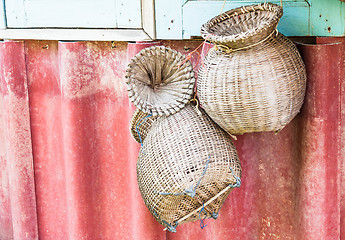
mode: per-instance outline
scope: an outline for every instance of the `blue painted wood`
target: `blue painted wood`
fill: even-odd
[[[117,27],[122,28],[141,28],[142,26],[141,1],[139,0],[117,0],[115,1],[116,7],[117,23]],[[95,1],[96,2],[100,0]]]
[[[155,0],[156,22],[156,33],[157,39],[182,39],[182,10],[183,0]]]
[[[47,28],[51,27],[68,28],[142,28],[142,23],[141,0],[37,0],[0,0],[0,28],[8,27],[13,28]],[[324,36],[345,36],[345,3],[338,0],[283,0],[284,6],[284,15],[278,27],[281,32],[288,36],[301,36],[305,35]],[[200,36],[200,26],[208,20],[219,14],[224,0],[155,0],[156,30],[158,39],[187,39],[193,36]],[[223,11],[236,7],[261,2],[264,0],[228,0]],[[1,11],[5,1],[6,11]],[[274,2],[279,4],[280,0],[274,0]]]
[[[315,36],[345,36],[345,3],[338,0],[311,0],[311,34]]]
[[[6,19],[5,12],[4,1],[6,0],[0,0],[0,29],[5,29],[6,27]]]
[[[192,36],[200,36],[200,28],[202,24],[206,22],[213,17],[219,14],[223,4],[223,1],[188,1],[183,7],[183,38],[186,39],[190,38]],[[284,14],[279,24],[278,29],[279,31],[288,36],[294,36],[309,35],[309,4],[304,1],[291,1],[283,3]],[[257,2],[251,1],[228,1],[225,5],[223,12],[241,6],[254,4]],[[273,3],[280,4],[280,1],[272,1]]]
[[[287,36],[306,36],[310,35],[310,7],[308,3],[304,2],[295,3],[291,2],[284,2],[283,5],[283,9],[284,13],[283,16],[280,21],[278,26],[278,30],[282,33]]]
[[[10,22],[10,26],[14,27],[18,27],[20,26],[24,27],[26,26],[25,13],[24,4],[25,6],[25,0],[6,0],[4,1],[5,5],[6,18],[7,26]]]
[[[113,28],[118,26],[116,11],[116,1],[112,0],[62,0],[6,0],[6,6],[7,26],[12,28],[39,27],[58,27],[71,28],[75,27],[96,28]],[[139,28],[141,24],[134,26]],[[139,24],[137,20],[135,24]],[[140,13],[138,17],[140,20]],[[135,1],[140,2],[140,0]]]

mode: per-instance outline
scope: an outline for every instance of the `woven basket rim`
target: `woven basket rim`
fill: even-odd
[[[152,46],[143,49],[133,57],[127,67],[126,82],[128,86],[127,89],[130,99],[134,104],[138,108],[145,113],[155,116],[167,116],[175,113],[185,106],[193,96],[195,80],[193,67],[190,61],[180,52],[165,46]],[[139,72],[147,74],[144,64],[148,64],[145,59],[151,59],[157,56],[161,56],[164,60],[160,70],[153,70],[161,74],[162,68],[169,69],[173,76],[177,75],[174,81],[170,75],[167,79],[160,78],[161,82],[158,84],[161,86],[172,86],[175,91],[170,91],[172,94],[167,94],[164,98],[160,97],[159,101],[154,102],[144,96],[143,97],[143,92],[138,91],[135,85],[140,84],[148,86],[148,89],[154,89],[147,83],[143,82],[136,78],[135,74]],[[158,96],[162,91],[152,91],[152,95]],[[168,53],[170,54],[170,58],[166,58]],[[176,85],[177,80],[181,85]],[[179,95],[176,95],[176,91],[180,93]],[[167,61],[170,64],[166,64]],[[156,67],[151,64],[154,68]]]
[[[202,25],[201,30],[201,34],[203,38],[211,42],[237,42],[241,41],[242,42],[247,39],[254,36],[259,34],[265,30],[275,25],[278,25],[278,23],[283,14],[283,10],[282,6],[272,3],[266,3],[262,4],[261,3],[257,4],[249,5],[232,9],[214,17],[204,24]],[[256,11],[269,11],[275,13],[274,17],[268,22],[263,23],[257,28],[253,30],[225,36],[212,34],[210,32],[213,26],[225,21],[235,16],[239,16],[245,13],[250,12],[254,12]]]

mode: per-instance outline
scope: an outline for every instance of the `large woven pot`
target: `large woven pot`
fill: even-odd
[[[215,47],[210,50],[204,60],[204,66],[200,67],[197,83],[198,96],[201,104],[209,116],[226,131],[233,134],[242,134],[248,132],[275,131],[280,130],[290,122],[300,110],[304,98],[306,82],[306,73],[304,64],[298,51],[291,41],[275,30],[282,13],[282,8],[274,4],[268,3],[237,8],[224,13],[212,19],[202,26],[201,31],[203,37],[215,43]]]
[[[170,231],[177,231],[175,226],[202,218],[211,217],[216,218],[223,203],[230,192],[233,188],[240,185],[241,168],[237,153],[229,135],[210,119],[203,111],[199,112],[194,106],[188,105],[179,112],[169,116],[158,118],[153,124],[145,139],[137,160],[137,178],[140,191],[145,204],[156,219]]]

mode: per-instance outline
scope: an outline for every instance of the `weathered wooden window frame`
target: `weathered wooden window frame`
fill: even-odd
[[[156,36],[154,0],[141,0],[141,28],[56,28],[52,27],[46,28],[11,28],[7,27],[6,17],[5,0],[0,0],[0,39],[29,39],[52,40],[71,40],[69,41],[78,40],[103,41],[144,41],[156,39]]]
[[[146,41],[158,39],[168,39],[175,40],[190,39],[194,37],[200,37],[200,25],[216,15],[218,15],[224,1],[222,0],[128,0],[127,7],[130,6],[130,1],[134,2],[139,1],[142,9],[138,10],[138,4],[136,12],[141,11],[141,20],[140,27],[138,20],[136,26],[127,27],[123,25],[109,28],[94,28],[90,27],[84,28],[59,28],[49,27],[39,28],[35,27],[31,28],[27,28],[7,27],[6,18],[5,2],[14,0],[0,0],[0,39],[30,39],[53,40],[78,40],[111,41]],[[283,0],[284,10],[284,14],[277,29],[287,36],[344,36],[345,32],[345,2],[338,0],[331,1],[315,0]],[[224,11],[241,5],[245,5],[263,2],[263,0],[227,0]],[[112,0],[117,3],[119,2],[126,3],[126,0]],[[281,0],[269,0],[279,4]],[[72,20],[71,25],[75,24]],[[13,1],[11,4],[13,10]],[[24,2],[28,0],[21,0]]]

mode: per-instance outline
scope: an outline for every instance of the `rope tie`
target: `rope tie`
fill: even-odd
[[[216,44],[215,47],[216,50],[218,51],[218,50],[226,53],[229,54],[234,51],[232,50],[234,49],[232,49],[227,46],[220,44]]]
[[[218,217],[218,213],[213,212],[211,215],[212,218],[217,219]]]
[[[208,205],[216,199],[227,191],[231,188],[238,187],[238,189],[241,185],[241,179],[235,175],[233,170],[230,166],[230,169],[236,181],[236,183],[228,185],[228,186],[221,191],[216,195],[214,196],[205,203],[205,204],[203,202],[203,206],[200,207],[191,212],[177,221],[177,223],[180,223],[186,219],[187,219],[191,216],[199,211],[201,211],[204,206],[205,205],[207,206]],[[217,218],[218,216],[217,212],[216,214],[215,212],[212,217]]]
[[[199,213],[200,225],[201,229],[205,228],[207,225],[204,224],[204,221],[207,217],[207,213],[204,207],[204,202],[203,205]],[[204,212],[205,212],[205,216],[202,220],[201,216],[201,213]]]
[[[195,107],[199,116],[203,115],[202,114],[200,110],[199,111],[199,107],[202,107],[197,99],[197,93],[195,93],[194,98],[189,101],[189,103],[194,102],[196,103]]]
[[[138,135],[141,146],[142,147],[143,145],[141,135],[139,131],[139,127],[145,122],[146,122],[148,118],[152,116],[152,114],[151,114],[147,116],[142,118],[137,124],[136,127],[136,131]]]
[[[164,220],[161,219],[162,222],[167,225],[166,229],[171,232],[175,233],[176,232],[177,222],[175,222],[175,225],[172,225],[168,223]]]
[[[153,214],[161,221],[167,226],[164,230],[164,231],[167,230],[171,232],[176,232],[176,228],[178,224],[176,220],[173,225],[170,224],[164,220],[160,218],[156,211],[154,210],[153,209]]]
[[[230,184],[229,187],[231,188],[235,188],[235,187],[239,188],[241,185],[241,179],[235,175],[233,170],[231,166],[230,168],[231,172],[236,181],[234,184]]]

